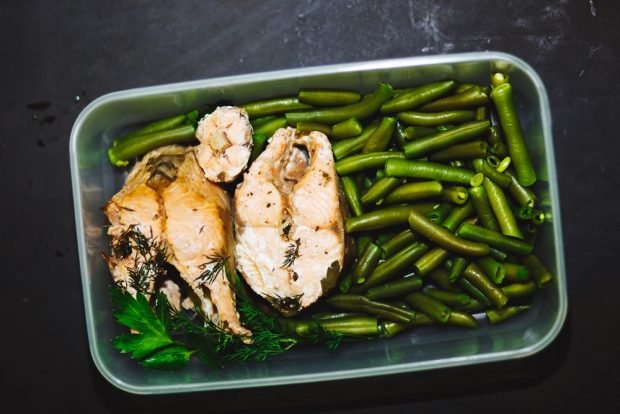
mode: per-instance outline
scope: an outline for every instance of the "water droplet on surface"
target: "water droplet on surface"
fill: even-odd
[[[76,103],[80,101],[80,99],[81,99],[79,95],[76,95],[74,98],[74,100]]]

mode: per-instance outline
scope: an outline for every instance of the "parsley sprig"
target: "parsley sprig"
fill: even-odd
[[[186,365],[194,354],[204,363],[216,370],[230,363],[245,363],[264,360],[287,351],[302,343],[324,343],[330,349],[336,349],[342,340],[342,335],[329,332],[317,326],[302,337],[282,328],[277,317],[264,312],[250,302],[248,298],[242,295],[237,295],[237,307],[243,324],[253,332],[251,337],[234,334],[221,328],[207,318],[195,312],[177,311],[172,308],[162,292],[155,297],[155,305],[152,309],[142,292],[137,292],[135,297],[117,285],[111,287],[110,292],[115,309],[113,315],[119,323],[131,329],[133,332],[118,336],[112,340],[114,346],[123,353],[128,353],[132,359],[137,359],[142,366],[156,369],[173,370],[181,368]]]

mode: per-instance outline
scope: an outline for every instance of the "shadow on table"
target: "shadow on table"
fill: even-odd
[[[293,409],[297,412],[362,408],[385,405],[403,404],[411,402],[462,397],[474,394],[478,395],[533,387],[550,377],[562,366],[570,345],[570,318],[567,319],[559,335],[546,349],[528,358],[493,363],[359,379],[239,390],[229,390],[169,395],[143,396],[130,394],[116,388],[105,380],[92,364],[91,374],[94,387],[102,403],[111,411],[117,413],[169,413],[181,409],[186,412],[196,409],[205,410],[209,412],[256,412],[260,410]]]

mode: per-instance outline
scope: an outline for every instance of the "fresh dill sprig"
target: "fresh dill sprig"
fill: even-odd
[[[198,309],[193,312],[173,309],[164,294],[160,291],[155,298],[155,306],[151,307],[142,291],[137,290],[135,296],[128,292],[120,286],[111,286],[111,294],[115,309],[113,314],[118,322],[130,328],[132,332],[113,338],[113,345],[122,352],[129,353],[133,359],[138,359],[141,365],[148,368],[170,370],[178,369],[184,367],[194,354],[203,362],[214,369],[219,369],[229,363],[240,363],[259,362],[287,351],[302,343],[318,344],[323,343],[330,349],[336,349],[340,344],[344,336],[327,331],[318,323],[311,323],[310,328],[302,335],[298,335],[291,327],[298,323],[308,323],[308,321],[285,320],[273,313],[261,310],[246,295],[242,294],[237,283],[231,283],[237,299],[237,308],[242,324],[252,332],[251,336],[240,335],[227,331],[211,320]],[[239,280],[239,275],[235,272],[231,277],[224,265],[224,272],[234,280]]]
[[[266,299],[274,305],[278,309],[287,311],[291,312],[295,312],[301,308],[301,298],[303,297],[303,293],[284,298],[274,293],[273,295],[267,296],[266,295]]]
[[[129,279],[128,286],[138,292],[144,293],[148,293],[151,282],[157,277],[166,273],[165,267],[167,255],[167,251],[164,243],[153,237],[148,237],[142,233],[136,225],[131,225],[117,238],[112,243],[112,251],[115,257],[122,259],[129,257],[133,252],[133,267],[127,268]]]
[[[290,243],[285,253],[284,261],[281,267],[282,268],[292,267],[297,257],[299,257],[299,250],[300,240],[298,239],[293,242],[295,243]]]
[[[306,343],[313,344],[321,344],[325,345],[328,349],[333,350],[337,349],[341,344],[344,338],[344,334],[329,331],[323,327],[320,323],[316,323],[309,329],[307,333],[303,338]]]
[[[224,256],[219,254],[215,254],[210,256],[206,256],[207,261],[197,267],[201,270],[205,270],[193,281],[200,281],[201,284],[211,284],[216,278],[224,269],[226,265],[226,261],[228,260],[228,256]]]

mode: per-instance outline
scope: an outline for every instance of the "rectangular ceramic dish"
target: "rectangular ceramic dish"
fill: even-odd
[[[70,138],[70,156],[76,225],[88,337],[93,360],[104,377],[117,387],[132,393],[153,394],[250,387],[330,380],[424,370],[525,357],[540,351],[556,337],[564,321],[567,309],[567,301],[559,201],[551,129],[550,109],[546,92],[541,80],[530,66],[514,56],[493,52],[407,58],[332,65],[186,82],[117,92],[100,97],[85,108],[75,122]],[[553,221],[543,226],[536,244],[536,252],[556,277],[552,283],[536,295],[530,311],[520,317],[494,327],[484,326],[476,330],[465,330],[427,327],[407,332],[392,338],[346,344],[335,352],[319,347],[302,347],[262,363],[228,367],[220,371],[213,371],[198,363],[190,365],[187,369],[172,373],[146,370],[112,347],[110,339],[124,331],[113,319],[107,287],[112,280],[100,253],[108,248],[104,217],[100,208],[123,184],[127,172],[111,167],[106,154],[112,139],[128,128],[144,122],[188,111],[206,104],[223,100],[242,103],[257,99],[296,94],[300,87],[340,88],[371,92],[381,80],[399,88],[444,79],[472,82],[488,83],[491,71],[501,71],[510,74],[530,151],[540,178],[542,192],[549,196]]]

